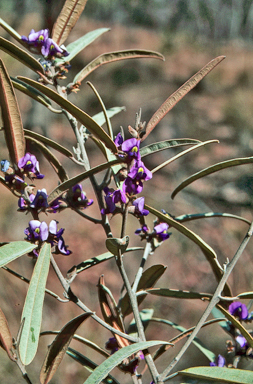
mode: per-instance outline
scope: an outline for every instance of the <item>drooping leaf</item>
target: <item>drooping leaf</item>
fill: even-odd
[[[147,125],[145,134],[142,138],[141,141],[145,140],[146,138],[156,126],[162,119],[181,99],[201,81],[205,76],[223,60],[225,59],[225,56],[219,56],[212,60],[208,63],[200,70],[187,81],[176,91],[170,96],[166,100],[153,115]]]
[[[57,187],[49,194],[48,199],[48,203],[50,203],[58,197],[60,196],[66,191],[70,188],[88,178],[92,175],[99,172],[104,170],[115,164],[116,164],[122,161],[122,160],[118,159],[120,160],[115,160],[110,162],[104,163],[101,164],[93,168],[74,177],[64,182]]]
[[[29,253],[33,251],[38,246],[25,241],[15,241],[0,247],[0,267],[2,267],[19,257],[27,253]]]
[[[93,31],[88,32],[88,33],[71,43],[66,47],[67,52],[69,52],[69,55],[60,59],[56,59],[56,62],[69,62],[79,53],[90,44],[100,36],[104,33],[111,30],[108,28],[100,28]]]
[[[56,337],[50,346],[47,353],[45,360],[41,369],[40,376],[40,380],[41,384],[47,384],[51,380],[63,358],[66,352],[76,330],[83,322],[85,320],[92,315],[92,312],[87,312],[73,319],[67,323]]]
[[[124,238],[107,238],[106,241],[106,247],[108,250],[109,251],[116,256],[119,256],[119,253],[122,254],[125,252],[128,246],[129,242],[129,236],[125,236]]]
[[[71,151],[64,147],[60,144],[55,141],[48,138],[35,132],[25,129],[24,128],[24,132],[26,136],[36,139],[36,141],[39,141],[53,148],[62,154],[66,156],[71,159],[73,158],[73,155]]]
[[[2,113],[2,117],[6,142],[9,152],[10,158],[13,164],[17,164],[20,158],[24,156],[25,147],[25,143],[22,123],[19,109],[18,105],[12,84],[6,69],[2,60],[0,58],[0,101]]]
[[[65,170],[59,161],[53,154],[44,144],[37,140],[33,137],[25,135],[26,140],[30,141],[36,144],[45,157],[49,162],[57,174],[59,178],[62,182],[67,181],[69,178]]]
[[[157,52],[144,50],[124,50],[122,51],[116,51],[103,54],[99,56],[92,61],[83,68],[74,78],[73,83],[80,83],[93,71],[102,65],[109,63],[127,59],[144,58],[154,58],[164,60],[164,56]]]
[[[35,265],[31,280],[29,286],[21,318],[24,323],[21,335],[19,349],[20,359],[24,365],[29,365],[32,361],[37,351],[42,318],[42,312],[47,278],[49,270],[51,251],[51,245],[48,243],[44,243],[42,247]]]
[[[253,299],[253,292],[245,292],[243,293],[242,293],[236,296],[238,296],[238,298],[243,299]]]
[[[84,383],[85,384],[99,384],[109,373],[112,369],[121,363],[124,359],[137,352],[160,344],[169,344],[165,342],[153,340],[154,341],[149,341],[136,343],[125,347],[121,349],[112,355],[97,367]]]
[[[219,282],[223,275],[222,268],[219,263],[217,256],[213,249],[200,237],[177,221],[167,215],[165,215],[152,207],[145,204],[145,209],[149,210],[149,212],[153,214],[159,218],[163,222],[167,223],[170,227],[174,227],[176,229],[191,240],[197,245],[198,245],[204,254],[210,264],[215,276]],[[231,292],[229,286],[226,284],[224,288],[224,291],[227,296],[231,296]]]
[[[216,140],[210,140],[208,141],[199,143],[199,144],[192,146],[192,147],[185,150],[176,155],[171,158],[160,164],[152,170],[152,173],[154,173],[163,168],[174,161],[183,156],[196,149],[197,149],[202,146],[212,143],[217,143],[220,141]]]
[[[113,107],[106,110],[108,117],[110,118],[119,113],[126,110],[126,108],[124,107]],[[103,112],[99,112],[99,113],[91,117],[95,120],[101,127],[106,122],[105,117]]]
[[[69,34],[79,18],[85,7],[87,0],[66,0],[62,9],[53,27],[52,35],[52,39],[59,45],[63,44],[69,35]]]
[[[137,292],[143,290],[153,287],[155,284],[160,278],[164,273],[167,268],[167,267],[161,264],[157,264],[159,265],[154,265],[144,271],[140,280],[137,288]],[[127,292],[120,302],[121,311],[123,316],[124,317],[128,315],[132,312],[132,307],[131,307],[128,293]],[[146,296],[147,295],[143,295],[141,296],[137,296],[137,301],[139,306],[142,303]]]
[[[4,28],[11,36],[19,42],[22,43],[21,35],[19,35],[19,33],[15,30],[7,23],[1,18],[0,19],[0,26]]]
[[[76,266],[72,267],[68,272],[69,273],[73,271],[75,268],[75,271],[77,274],[92,267],[110,259],[115,257],[115,255],[110,252],[106,252],[98,256],[86,260],[82,262]],[[128,248],[125,252],[126,253],[138,250],[143,250],[143,247],[130,247],[132,248]]]
[[[170,148],[174,148],[182,146],[190,145],[194,145],[200,143],[200,141],[199,140],[191,139],[172,139],[170,140],[165,140],[160,142],[154,143],[144,147],[140,148],[140,153],[142,158],[148,155],[164,150]]]
[[[7,320],[0,307],[0,345],[7,353],[9,358],[13,361],[17,360],[16,359],[16,356],[14,351],[13,348],[13,341],[9,328]]]
[[[206,218],[223,217],[227,218],[231,218],[239,220],[244,222],[250,225],[251,223],[250,221],[240,216],[235,215],[226,213],[208,212],[207,213],[193,214],[187,214],[179,216],[178,216],[174,219],[180,222],[185,222],[199,219]]]
[[[44,73],[44,69],[40,62],[38,61],[31,55],[24,50],[7,40],[2,37],[0,37],[0,50],[2,50],[13,57],[27,67],[34,71],[38,73]]]
[[[100,140],[110,149],[111,149],[113,153],[117,153],[117,148],[115,144],[105,131],[87,114],[69,101],[61,96],[53,90],[37,82],[27,78],[23,77],[17,77],[37,89],[54,101],[64,109],[70,113],[93,134]]]
[[[229,160],[215,164],[215,165],[208,167],[201,171],[196,173],[185,180],[173,191],[172,196],[171,194],[172,200],[176,195],[177,193],[190,184],[196,180],[197,180],[203,177],[224,169],[235,166],[249,164],[253,162],[253,157],[248,157],[244,158],[240,158]]]
[[[98,365],[79,352],[69,347],[66,353],[76,361],[82,365],[84,367],[90,372],[93,372]],[[101,382],[105,384],[120,384],[114,377],[109,374],[108,376],[104,378]]]
[[[146,292],[153,295],[160,296],[177,298],[188,299],[202,299],[200,300],[207,299],[211,299],[213,295],[206,293],[201,293],[188,291],[172,289],[164,288],[153,288],[151,289],[145,289]]]
[[[252,384],[253,380],[253,372],[251,371],[222,367],[192,367],[178,372],[178,375],[185,377],[189,377],[196,380],[200,380],[198,379],[213,381],[221,383],[242,384]]]

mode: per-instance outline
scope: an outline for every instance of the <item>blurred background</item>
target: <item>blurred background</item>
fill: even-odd
[[[159,171],[145,186],[143,191],[147,204],[175,215],[206,212],[228,212],[252,220],[252,167],[248,165],[227,169],[193,183],[172,200],[170,196],[175,187],[192,174],[217,162],[235,158],[251,156],[253,147],[253,1],[221,0],[172,0],[88,0],[85,10],[69,37],[65,45],[92,30],[107,26],[112,29],[89,46],[72,61],[66,84],[88,63],[102,53],[126,49],[144,49],[157,51],[165,55],[165,62],[153,59],[128,60],[105,65],[90,74],[87,79],[97,88],[107,108],[124,105],[126,110],[111,119],[115,136],[122,125],[128,138],[127,126],[134,124],[136,112],[142,109],[142,120],[148,121],[165,99],[208,62],[221,54],[227,58],[221,63],[170,111],[143,144],[177,138],[192,138],[202,140],[218,139],[220,143],[206,146],[192,152]],[[171,237],[150,258],[146,267],[160,263],[169,267],[156,286],[212,293],[216,286],[216,281],[204,256],[196,246],[173,229]],[[49,221],[56,218],[65,230],[65,239],[73,253],[70,257],[56,256],[64,275],[74,265],[105,252],[105,234],[96,224],[87,223],[73,211],[65,211],[57,215],[41,216],[41,220]],[[28,35],[31,29],[51,29],[64,3],[62,0],[2,0],[0,4],[1,17],[22,35]],[[246,223],[226,218],[214,218],[189,222],[185,225],[200,236],[216,251],[221,264],[232,258],[247,230]],[[65,117],[51,112],[16,91],[24,127],[46,135],[72,150],[75,145],[74,135]],[[100,275],[104,274],[105,282],[118,300],[122,284],[114,261],[109,261],[80,274],[71,286],[89,308],[101,316],[96,287]],[[141,307],[154,309],[154,316],[167,319],[188,328],[195,325],[207,303],[192,301],[147,297]],[[9,322],[12,333],[16,336],[27,289],[26,284],[0,270],[1,284],[0,293],[1,307]],[[0,241],[22,240],[30,217],[17,211],[17,199],[1,186],[1,204]],[[73,303],[63,304],[46,295],[42,330],[59,330],[69,320],[81,312]],[[252,289],[252,244],[250,243],[229,280],[234,295]],[[82,383],[88,374],[67,355],[51,383]],[[78,93],[70,95],[70,100],[92,116],[102,110],[92,90],[83,82]],[[215,353],[225,354],[225,342],[229,337],[216,324],[200,332],[200,339]],[[81,335],[103,346],[111,335],[90,318],[77,332]],[[2,383],[23,383],[18,370],[1,349],[0,379]],[[37,189],[46,188],[49,193],[58,183],[54,172],[30,144],[28,150],[39,156],[41,172],[47,176],[35,182]],[[37,383],[38,373],[52,336],[43,336],[38,354],[28,371],[32,381]],[[35,75],[2,51],[0,55],[12,76],[23,75],[36,79]],[[193,346],[176,368],[209,364],[208,360]],[[168,340],[178,332],[167,326],[160,326],[158,335],[156,324],[151,322],[147,330],[147,337]],[[10,267],[29,279],[35,262],[26,256],[10,263]],[[151,169],[182,150],[170,149],[145,158],[145,165]],[[127,272],[132,282],[142,257],[140,252],[128,254],[125,262]],[[139,222],[130,216],[127,230],[131,246],[142,246],[134,232]],[[92,167],[105,160],[93,143],[87,143]],[[102,358],[83,345],[74,342],[70,345],[99,364]],[[84,170],[57,155],[71,178]],[[52,270],[48,279],[48,288],[62,296],[62,289]],[[163,369],[176,353],[178,346],[160,360],[158,369]],[[120,218],[114,217],[111,222],[115,237],[120,236]],[[115,376],[122,384],[132,382],[129,377],[115,370]],[[8,157],[2,133],[0,143],[1,159]],[[89,198],[95,198],[91,185],[86,181],[83,186]],[[98,208],[95,202],[86,212],[99,218]],[[1,36],[14,40],[1,28]],[[241,367],[251,369],[249,363],[242,362]],[[149,215],[147,222],[152,227],[153,216]],[[132,320],[130,315],[126,319],[127,324]]]

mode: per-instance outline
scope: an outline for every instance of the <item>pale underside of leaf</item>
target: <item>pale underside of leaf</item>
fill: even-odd
[[[6,69],[2,60],[0,58],[0,100],[2,113],[2,117],[6,142],[9,152],[10,158],[13,164],[17,164],[20,158],[24,156],[25,147],[25,143],[22,123],[18,105],[12,84]]]
[[[83,68],[74,78],[73,83],[79,83],[83,81],[90,73],[102,65],[109,63],[127,59],[144,58],[154,58],[164,60],[164,56],[157,52],[150,51],[144,50],[125,50],[123,51],[118,51],[106,53],[99,56],[92,61]]]
[[[2,267],[19,257],[34,250],[38,246],[25,241],[15,241],[0,247],[0,267]]]
[[[171,194],[172,200],[176,195],[177,193],[193,182],[203,177],[224,169],[235,166],[248,164],[253,163],[253,157],[248,157],[246,158],[240,158],[229,160],[222,162],[216,164],[198,172],[191,176],[185,180],[173,191],[172,196]]]
[[[200,70],[187,81],[164,102],[151,118],[147,125],[146,130],[146,134],[142,137],[141,141],[145,140],[146,138],[167,113],[191,90],[213,69],[223,60],[225,59],[225,56],[219,56],[212,60],[208,63]]]
[[[79,18],[85,7],[87,0],[66,0],[64,5],[53,27],[52,35],[52,39],[59,45],[63,44],[66,39]]]
[[[104,142],[107,147],[112,150],[113,153],[117,153],[117,148],[114,142],[104,130],[87,114],[72,103],[58,94],[58,93],[51,89],[39,83],[28,78],[23,77],[19,76],[18,78],[23,81],[37,89],[54,101],[64,109],[66,110],[73,116],[101,141]]]
[[[142,158],[148,155],[164,150],[171,148],[174,148],[182,146],[193,145],[200,143],[200,141],[199,140],[191,139],[174,139],[170,140],[167,140],[151,144],[140,149],[140,153]]]

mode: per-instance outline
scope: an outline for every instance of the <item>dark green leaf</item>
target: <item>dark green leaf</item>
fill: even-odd
[[[60,332],[56,337],[52,343],[49,348],[44,362],[40,374],[40,380],[41,384],[47,384],[51,380],[55,373],[64,356],[65,352],[66,352],[75,332],[82,322],[92,315],[92,312],[87,312],[73,319],[64,326]]]
[[[45,291],[46,282],[49,270],[51,251],[51,244],[45,243],[42,247],[37,260],[29,286],[22,314],[22,322],[24,319],[24,324],[21,335],[19,347],[19,352],[21,360],[24,365],[29,365],[35,356],[38,346],[41,325],[42,317],[42,313]]]
[[[17,60],[19,61],[27,67],[36,72],[40,73],[44,73],[44,69],[40,63],[31,55],[24,50],[7,40],[1,37],[0,38],[0,50],[2,50],[13,57]]]
[[[2,267],[19,257],[27,253],[29,253],[33,251],[38,246],[25,241],[15,241],[0,247],[0,267]]]
[[[225,56],[219,56],[214,59],[208,63],[199,71],[194,75],[187,81],[176,91],[170,96],[166,100],[154,114],[151,118],[147,125],[146,130],[146,134],[142,137],[141,141],[145,140],[145,139],[162,119],[181,99],[201,81],[205,76],[223,60],[224,60]]]
[[[164,60],[164,56],[157,52],[150,51],[144,50],[125,50],[123,51],[117,51],[106,53],[101,55],[96,58],[80,71],[74,78],[73,83],[79,83],[83,81],[90,73],[102,65],[109,63],[114,62],[121,60],[139,58],[155,58],[159,59]]]
[[[242,217],[236,215],[225,213],[207,212],[209,213],[191,214],[187,214],[179,216],[176,217],[175,220],[182,222],[190,221],[198,219],[207,218],[220,217],[231,218],[239,220],[244,222],[250,225],[251,223],[249,220],[245,219]]]
[[[171,194],[172,200],[176,195],[177,193],[190,184],[196,180],[197,180],[203,177],[216,172],[220,170],[235,166],[249,164],[253,162],[253,157],[247,157],[245,158],[240,158],[229,160],[222,162],[216,164],[196,173],[185,180],[173,191],[172,196]]]
[[[252,384],[253,380],[253,372],[239,369],[228,368],[224,367],[192,367],[194,368],[189,368],[185,370],[177,372],[179,375],[185,377],[191,377],[197,379],[209,380],[214,381],[221,383],[242,384]]]
[[[111,149],[113,153],[117,153],[117,148],[115,144],[105,131],[87,114],[69,101],[58,94],[58,93],[42,84],[27,78],[23,77],[17,77],[37,89],[43,93],[54,101],[70,113],[81,123],[93,134],[100,140],[110,149]]]
[[[199,140],[191,139],[173,139],[171,140],[166,140],[159,142],[151,144],[147,146],[141,148],[140,151],[141,156],[144,157],[151,154],[170,148],[174,148],[182,146],[190,145],[194,145],[200,143],[200,141]]]
[[[17,165],[19,159],[23,157],[25,149],[25,144],[22,121],[16,98],[12,84],[6,69],[2,60],[0,58],[0,100],[2,115],[2,119],[4,128],[4,132],[7,146],[9,151],[9,155],[12,162]]]
[[[64,43],[72,29],[76,23],[84,9],[86,4],[87,0],[66,0],[62,9],[53,27],[52,38],[59,46]]]
[[[98,384],[108,375],[111,370],[121,363],[124,359],[137,352],[159,344],[169,344],[163,341],[149,341],[145,342],[141,342],[130,345],[123,348],[118,351],[112,355],[96,368],[92,374],[88,378],[83,384]]]
[[[145,289],[146,292],[153,295],[160,296],[177,298],[188,299],[202,299],[200,300],[207,299],[211,299],[213,295],[206,293],[201,293],[188,291],[171,289],[165,288],[153,288],[151,289]]]

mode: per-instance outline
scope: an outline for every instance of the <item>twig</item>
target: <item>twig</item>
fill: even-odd
[[[140,266],[135,278],[132,288],[133,293],[136,293],[138,286],[140,280],[143,272],[144,266],[150,253],[151,249],[151,243],[147,241],[143,256]]]

